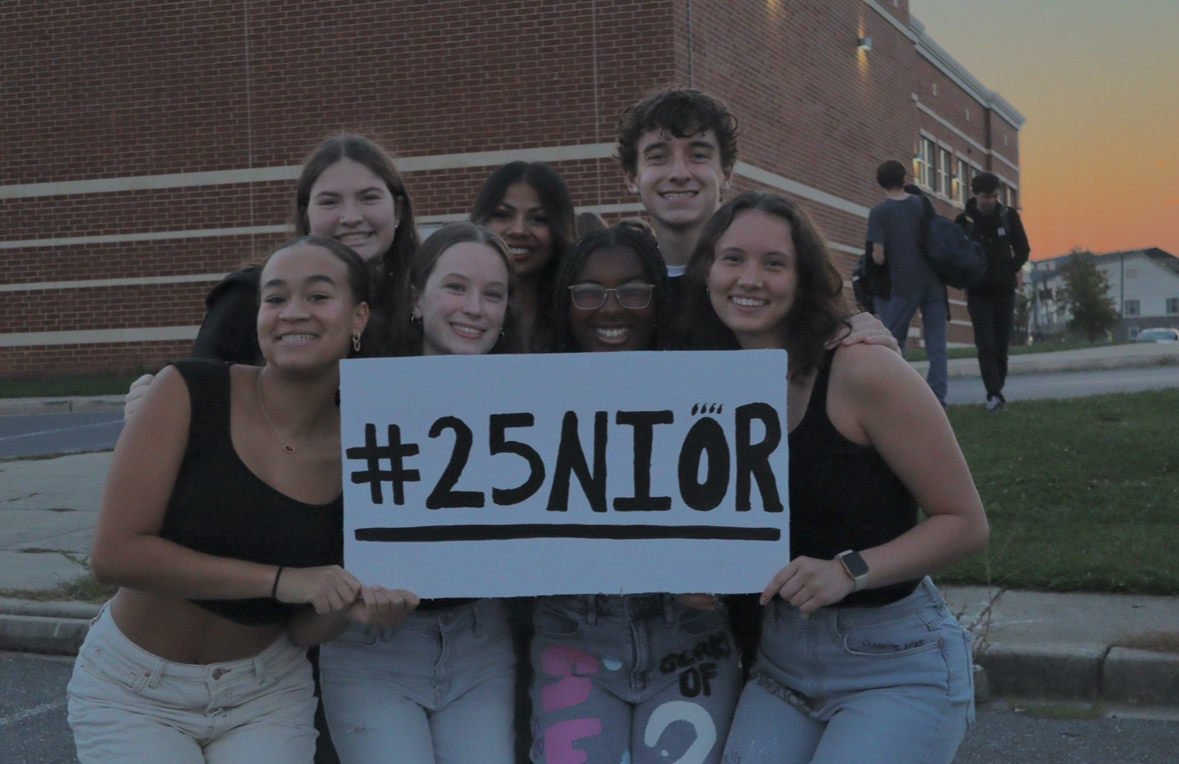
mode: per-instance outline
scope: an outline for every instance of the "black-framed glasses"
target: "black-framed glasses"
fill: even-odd
[[[645,308],[650,304],[654,289],[654,284],[638,283],[628,283],[616,288],[606,288],[600,285],[587,283],[573,285],[569,287],[573,304],[577,309],[590,311],[602,308],[611,293],[614,293],[616,299],[621,307],[631,310],[640,310]]]

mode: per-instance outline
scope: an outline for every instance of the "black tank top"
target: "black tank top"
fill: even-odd
[[[185,379],[191,400],[190,428],[186,451],[166,512],[159,536],[191,549],[215,556],[290,567],[308,567],[339,564],[343,558],[343,495],[324,505],[307,504],[288,497],[258,478],[240,459],[232,443],[230,429],[230,367],[224,363],[190,358],[173,364]],[[267,598],[238,600],[192,600],[195,604],[241,625],[254,626],[282,623],[295,607]]]
[[[911,493],[872,447],[851,442],[834,427],[827,414],[828,383],[834,350],[827,352],[819,368],[804,418],[789,436],[790,558],[801,556],[828,560],[844,550],[863,550],[892,540],[916,526],[918,506]],[[920,581],[913,580],[853,593],[835,606],[877,606],[897,601],[912,593]]]

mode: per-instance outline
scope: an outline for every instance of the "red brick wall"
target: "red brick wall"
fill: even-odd
[[[25,185],[297,165],[324,136],[346,129],[374,136],[403,157],[611,143],[621,109],[661,86],[693,84],[728,101],[742,122],[741,161],[865,208],[879,201],[873,170],[884,157],[910,158],[919,128],[933,129],[912,102],[912,92],[985,145],[984,110],[916,53],[912,40],[861,0],[786,0],[738,4],[721,0],[568,0],[559,4],[504,0],[490,5],[453,0],[327,4],[296,0],[255,0],[245,5],[127,0],[91,3],[32,1],[0,5],[6,50],[0,66],[6,101],[0,119],[5,158],[0,168],[0,285],[193,275],[216,276],[263,255],[284,238],[282,233],[190,237],[193,231],[281,226],[288,221],[292,180],[107,192],[16,194]],[[6,291],[0,322],[0,375],[153,367],[186,351],[187,342],[167,341],[14,347],[16,335],[32,332],[193,326],[200,322],[208,281]],[[419,217],[465,214],[492,165],[406,173]],[[633,204],[613,159],[554,160],[581,206]],[[867,225],[863,217],[803,197],[803,201],[834,243],[859,248]],[[144,236],[169,236],[156,241],[58,242],[70,238]],[[905,23],[909,3],[879,0],[884,11]],[[1007,145],[998,152],[1018,163],[1018,132],[1011,129]],[[857,39],[872,36],[872,52],[857,52]],[[836,255],[848,273],[856,257],[841,251]],[[920,88],[940,76],[937,99]],[[954,326],[950,339],[966,342],[970,333]],[[975,113],[970,124],[957,120],[967,106]],[[757,185],[738,176],[738,189]]]

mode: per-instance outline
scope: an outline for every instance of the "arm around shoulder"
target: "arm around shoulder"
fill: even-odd
[[[215,286],[206,299],[206,314],[194,343],[192,355],[196,357],[250,365],[257,365],[260,354],[255,327],[258,310],[260,270],[254,265],[231,274]]]

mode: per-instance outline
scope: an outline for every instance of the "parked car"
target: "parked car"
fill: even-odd
[[[1152,328],[1142,330],[1135,339],[1136,342],[1179,342],[1179,329],[1173,328]]]

